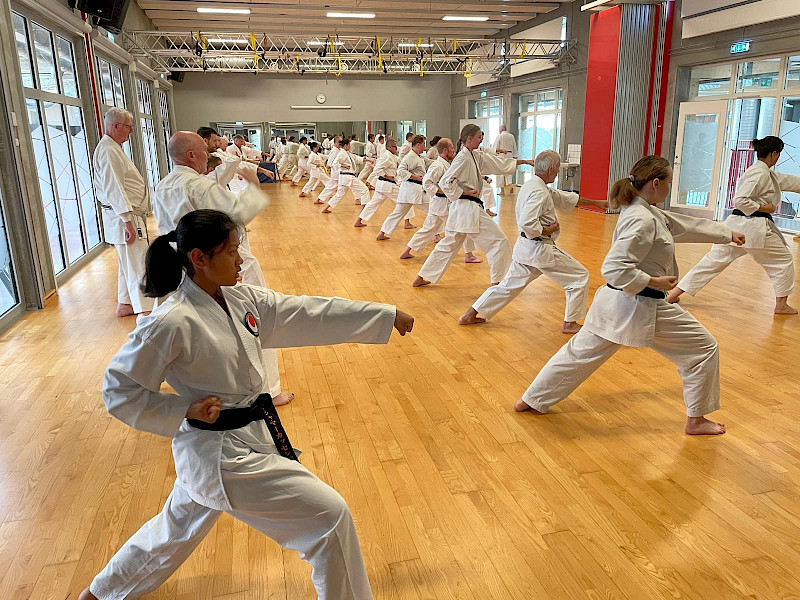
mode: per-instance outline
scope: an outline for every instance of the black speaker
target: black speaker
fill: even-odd
[[[172,80],[179,83],[183,82],[185,76],[185,72],[184,71],[180,71],[176,72],[174,71],[169,73],[167,79]]]
[[[95,25],[103,28],[115,34],[121,33],[125,16],[131,0],[68,0],[68,5],[92,16]]]

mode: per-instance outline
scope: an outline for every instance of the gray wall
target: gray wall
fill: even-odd
[[[255,75],[248,73],[187,73],[183,82],[174,84],[174,104],[178,129],[193,130],[199,126],[218,121],[295,122],[382,120],[426,120],[428,131],[433,135],[448,128],[451,121],[450,108],[450,76],[444,75],[399,78],[394,76],[359,78],[343,76],[339,79],[296,75]],[[316,105],[316,95],[321,92],[327,97],[325,105],[352,105],[351,110],[292,110],[289,105]]]

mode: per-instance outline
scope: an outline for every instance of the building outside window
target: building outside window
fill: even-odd
[[[97,66],[99,77],[101,106],[103,114],[113,107],[123,108],[129,111],[124,91],[123,78],[123,72],[121,66],[98,56],[97,59]],[[129,158],[133,159],[130,141],[126,141],[123,145],[123,149]]]
[[[544,150],[554,150],[560,153],[561,133],[561,125],[563,102],[563,89],[559,88],[521,94],[519,99],[518,148],[518,157],[534,157]],[[520,168],[522,183],[531,179],[530,167]]]
[[[152,83],[137,77],[136,84],[140,121],[140,127],[147,177],[151,195],[155,193],[155,187],[160,180],[160,175],[158,163],[158,151],[156,143],[152,97]]]

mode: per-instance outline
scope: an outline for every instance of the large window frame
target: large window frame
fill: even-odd
[[[565,93],[563,87],[549,87],[543,89],[527,91],[519,93],[518,104],[518,149],[519,156],[530,156],[534,157],[544,150],[556,150],[563,158],[564,154],[561,150],[563,142],[563,118]],[[553,143],[547,146],[539,146],[537,133],[539,128],[539,119],[552,119]],[[526,126],[529,119],[533,119],[531,145],[529,151],[523,134],[530,128]],[[522,184],[531,179],[532,170],[528,167],[521,169],[522,175]],[[553,94],[553,107],[541,106],[542,101],[546,102],[549,94]],[[532,96],[534,100],[532,110],[523,104],[528,104],[525,99]]]

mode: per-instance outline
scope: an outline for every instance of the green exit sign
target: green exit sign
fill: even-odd
[[[750,49],[750,41],[740,41],[730,45],[730,54],[736,54],[748,52]]]

